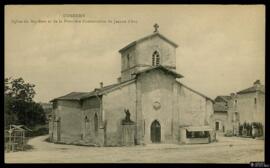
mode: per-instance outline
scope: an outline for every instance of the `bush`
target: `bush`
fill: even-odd
[[[28,132],[27,131],[26,136],[31,137],[45,135],[49,133],[49,129],[46,127],[41,127],[41,128],[31,131]]]

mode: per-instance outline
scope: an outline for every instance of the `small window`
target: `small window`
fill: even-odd
[[[156,51],[155,50],[152,56],[152,66],[156,66],[160,65],[160,56],[158,52]]]
[[[255,97],[254,99],[254,103],[256,106],[257,102],[257,99]]]
[[[130,65],[130,56],[131,55],[127,54],[127,66],[129,69]]]
[[[87,116],[85,116],[85,122],[89,122],[89,120]]]
[[[98,133],[98,118],[96,113],[94,116],[94,128],[95,134],[97,137]]]

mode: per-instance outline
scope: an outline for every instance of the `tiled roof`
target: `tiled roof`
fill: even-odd
[[[90,92],[72,92],[68,94],[54,99],[49,102],[52,102],[56,100],[80,100],[91,97],[97,95],[101,95],[106,91],[113,88],[121,85],[131,81],[130,79],[129,81],[127,81],[119,83],[113,84],[106,86],[105,86],[101,88],[97,88],[94,90]]]
[[[214,106],[214,112],[227,112],[228,111],[228,107],[224,105],[219,103],[215,103]]]
[[[257,87],[255,86],[253,86],[249,88],[242,90],[236,93],[238,94],[242,94],[249,93],[253,92],[260,91],[264,93],[265,92],[265,88],[264,85],[261,85]]]
[[[150,38],[156,36],[158,36],[169,43],[176,47],[178,47],[178,45],[161,34],[157,32],[153,33],[149,35],[138,40],[134,41],[130,43],[126,46],[119,50],[119,52],[121,52],[126,49],[137,44],[138,43]]]
[[[204,97],[209,100],[213,102],[214,104],[214,100],[197,91],[196,91],[193,89],[192,89],[189,87],[178,81],[175,81],[184,87],[197,94],[203,97]]]
[[[177,78],[181,78],[184,76],[180,74],[178,74],[178,73],[163,66],[159,65],[159,66],[152,67],[142,70],[138,72],[134,73],[135,75],[150,71],[156,69],[160,69],[173,75],[177,77]]]
[[[90,93],[91,92],[72,92],[68,94],[54,99],[54,100],[58,99],[56,100],[81,100],[79,99],[86,95]]]

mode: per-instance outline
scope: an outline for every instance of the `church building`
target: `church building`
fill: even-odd
[[[104,86],[102,82],[99,88],[94,89],[92,92],[72,92],[66,95],[50,100],[53,104],[53,114],[49,123],[49,132],[51,141],[57,143],[93,145],[98,146],[110,146],[137,145],[153,143],[186,143],[188,138],[197,137],[211,137],[209,133],[205,134],[214,128],[212,120],[213,114],[213,100],[181,83],[183,76],[176,71],[176,49],[178,45],[163,35],[159,33],[157,23],[154,32],[149,35],[131,43],[119,50],[121,57],[121,76],[115,84]]]

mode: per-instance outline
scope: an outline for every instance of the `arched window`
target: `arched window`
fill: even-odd
[[[94,119],[94,127],[95,135],[98,135],[98,119],[97,114],[95,114]]]
[[[155,50],[152,56],[152,66],[158,66],[160,63],[160,56],[158,52],[156,51]]]

